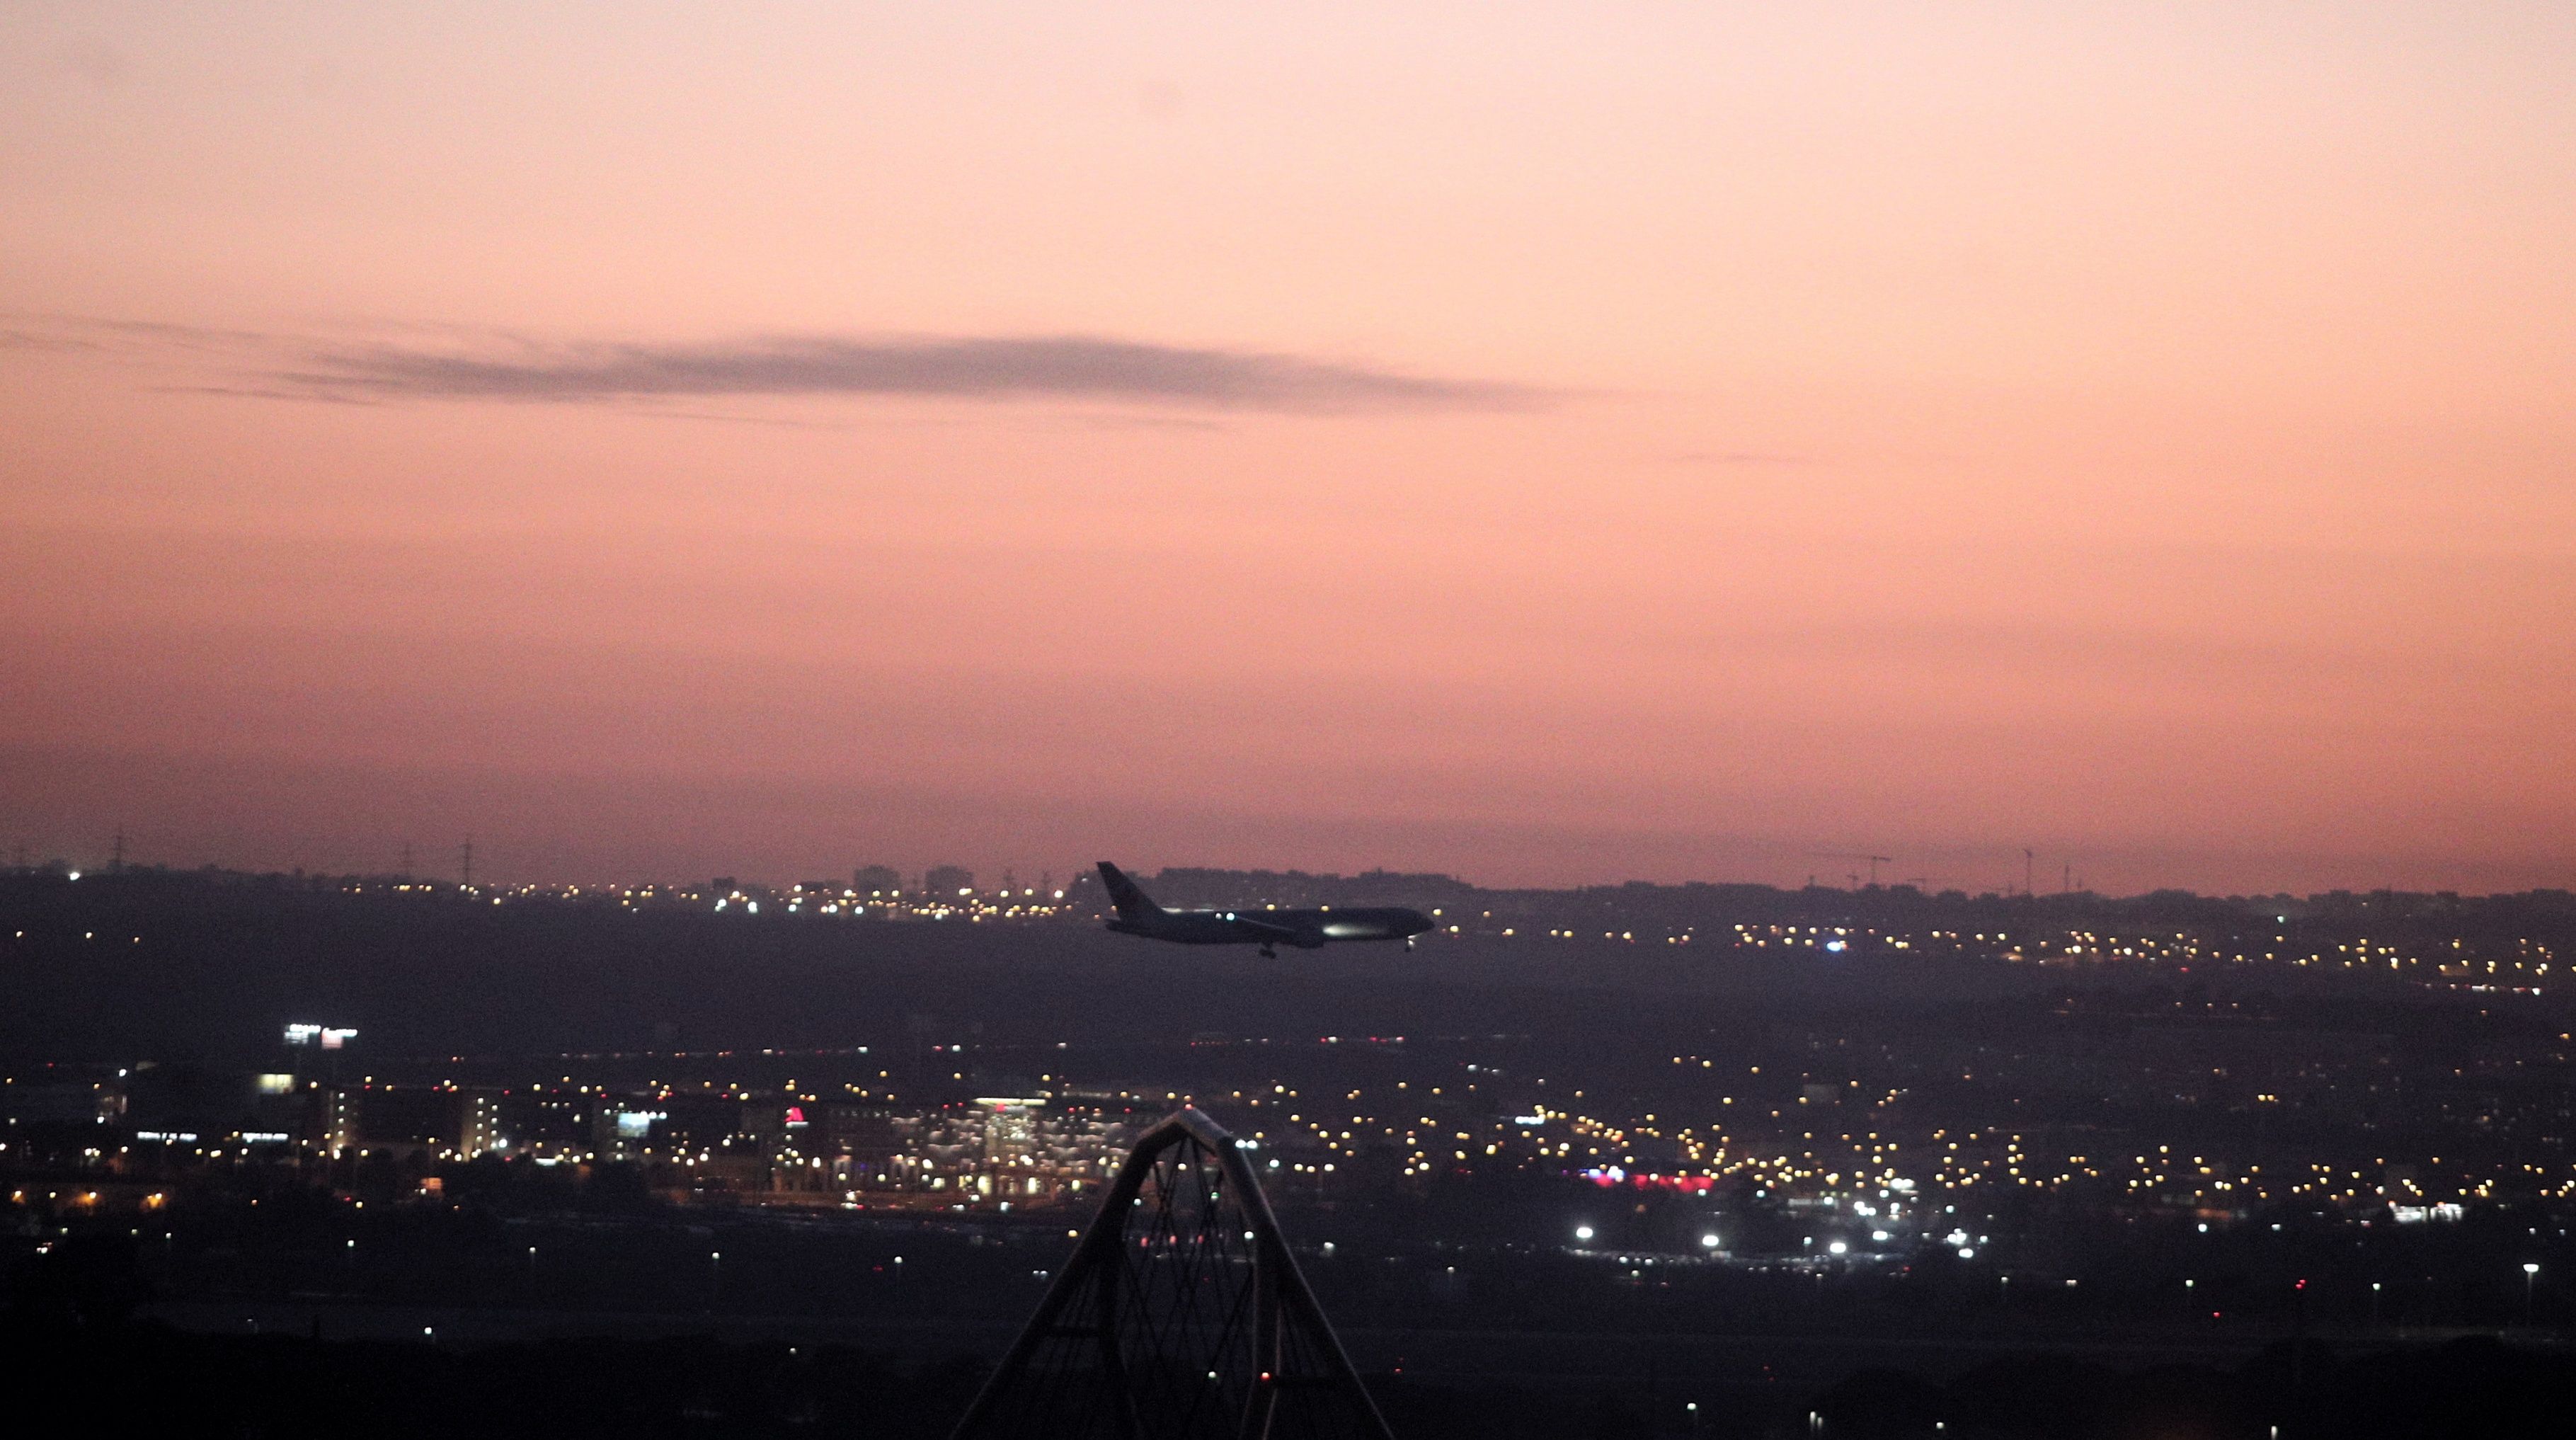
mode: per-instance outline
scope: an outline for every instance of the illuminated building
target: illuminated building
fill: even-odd
[[[355,1151],[360,1140],[358,1099],[353,1091],[337,1086],[318,1086],[312,1093],[314,1098],[309,1139],[324,1157],[336,1157]]]

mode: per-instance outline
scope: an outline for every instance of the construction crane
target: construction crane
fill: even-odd
[[[1854,861],[1866,861],[1869,866],[1868,884],[1874,889],[1878,884],[1878,866],[1882,864],[1893,864],[1893,858],[1874,854],[1837,852],[1814,852],[1817,858],[1831,858]],[[1852,878],[1857,884],[1859,877],[1855,874]]]

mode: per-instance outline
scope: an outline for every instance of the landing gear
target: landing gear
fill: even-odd
[[[1415,937],[1409,936],[1404,938],[1404,946],[1407,952],[1412,952],[1415,948]]]
[[[1264,958],[1273,959],[1277,958],[1274,946],[1271,942],[1264,942],[1259,949],[1259,954]]]

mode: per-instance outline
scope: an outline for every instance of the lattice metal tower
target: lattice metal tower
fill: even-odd
[[[1027,1326],[963,1418],[952,1440],[1086,1440],[1391,1440],[1388,1429],[1294,1263],[1248,1161],[1232,1136],[1196,1109],[1186,1109],[1156,1125],[1133,1149],[1097,1216]]]

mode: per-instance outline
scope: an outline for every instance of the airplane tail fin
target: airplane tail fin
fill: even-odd
[[[1102,861],[1097,865],[1120,920],[1135,922],[1164,913],[1132,880],[1110,862]]]

